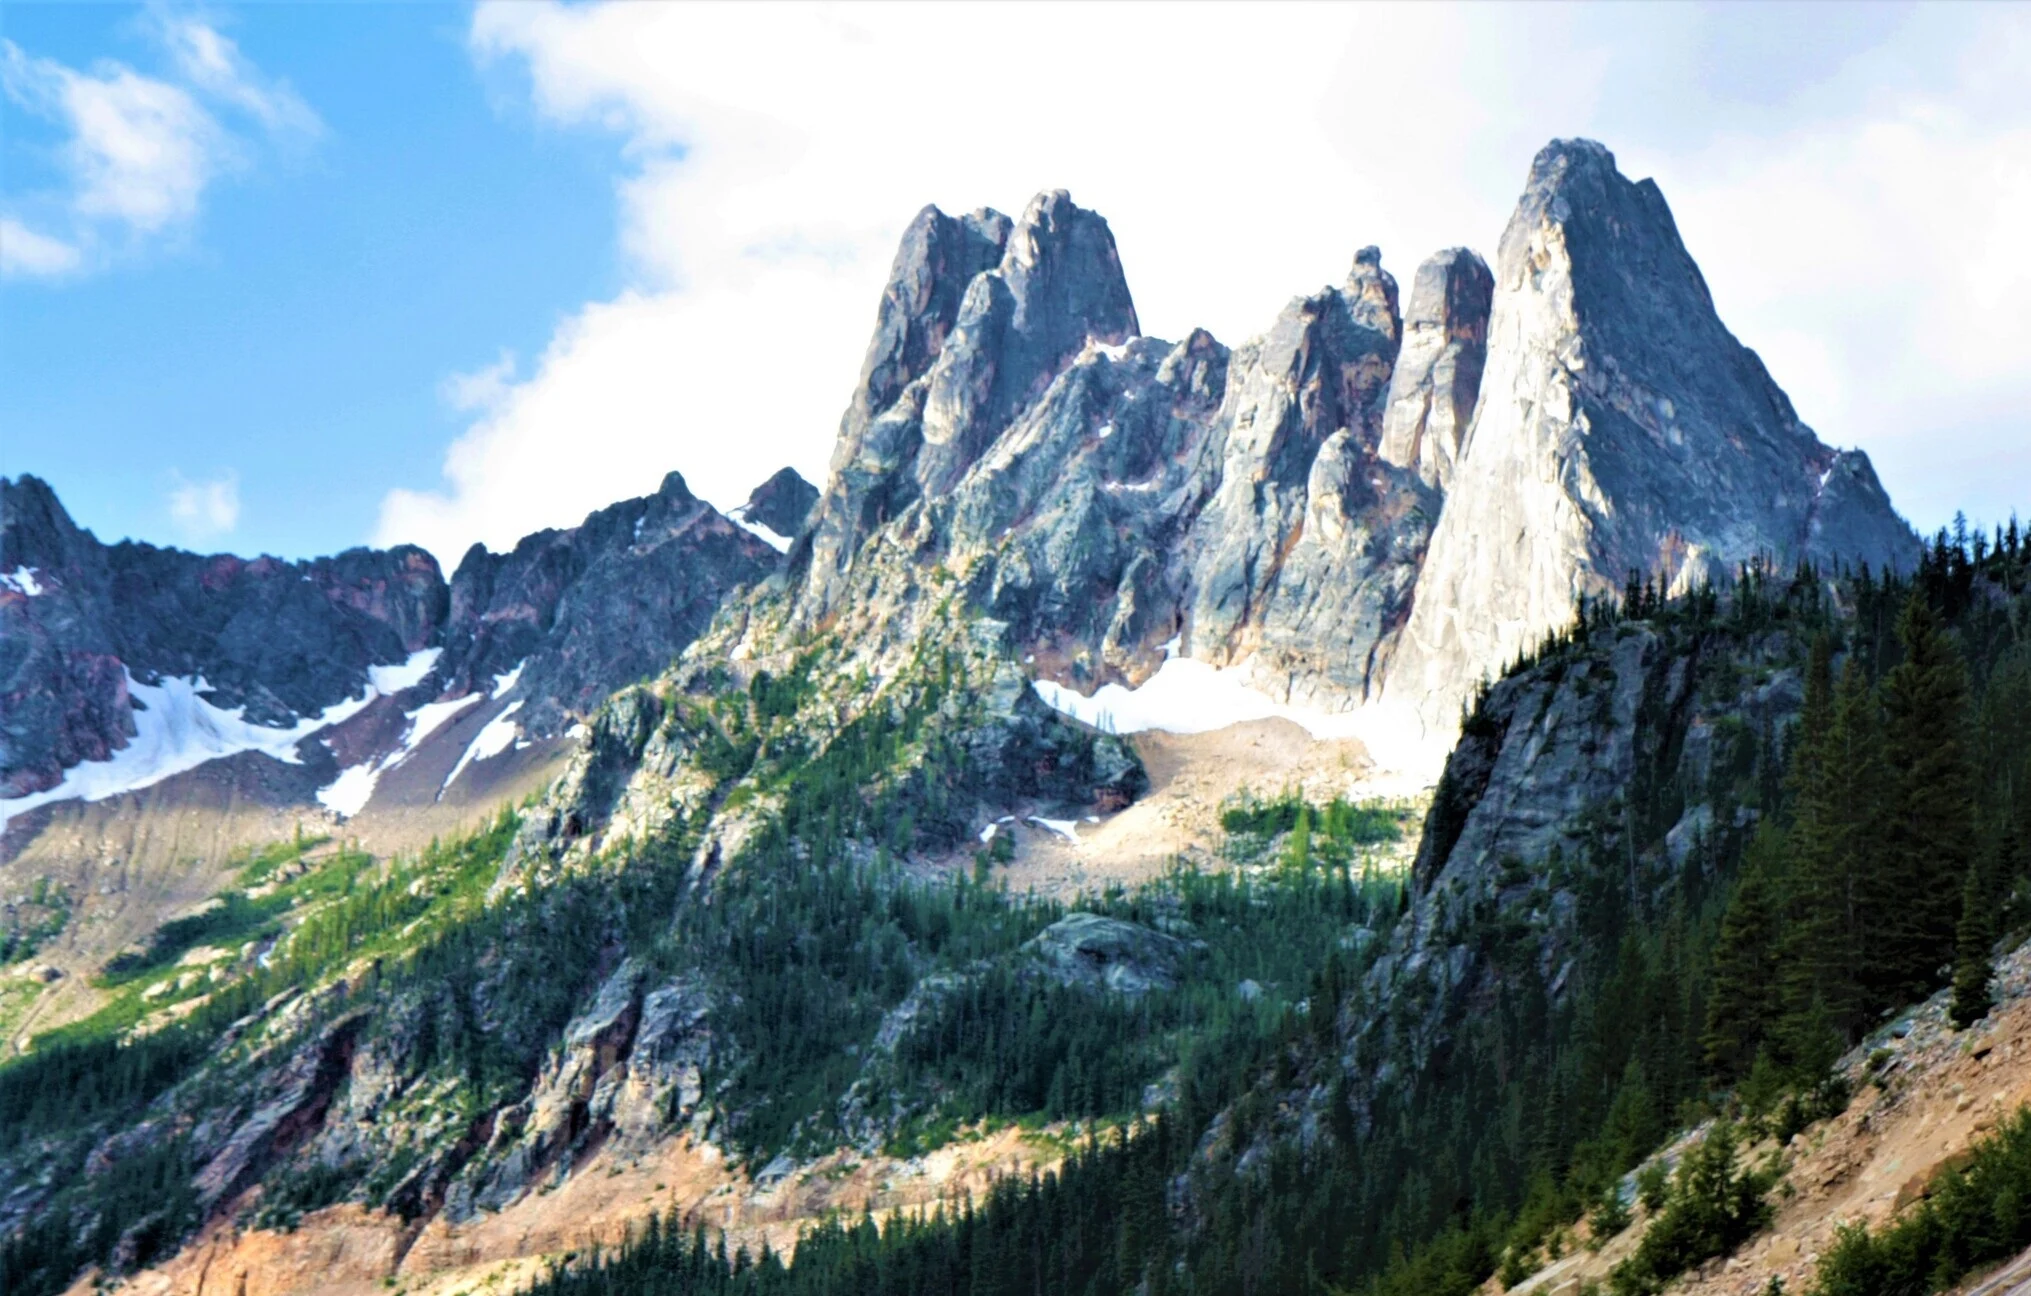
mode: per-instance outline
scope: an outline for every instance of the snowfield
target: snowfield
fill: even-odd
[[[1105,732],[1120,734],[1155,731],[1179,734],[1205,733],[1250,721],[1278,718],[1295,723],[1319,740],[1353,739],[1361,742],[1378,768],[1366,789],[1377,795],[1401,795],[1432,785],[1451,747],[1454,734],[1431,732],[1412,706],[1385,700],[1347,712],[1333,713],[1278,702],[1251,685],[1248,661],[1225,669],[1177,655],[1177,639],[1165,644],[1166,660],[1146,682],[1134,689],[1110,682],[1089,696],[1048,680],[1032,681],[1037,695],[1055,710]]]
[[[412,685],[427,676],[441,650],[432,648],[413,654],[403,663],[369,668],[370,683],[361,697],[341,701],[284,729],[244,721],[242,708],[227,710],[211,704],[203,695],[211,690],[202,678],[165,677],[156,685],[143,684],[128,675],[129,695],[139,703],[134,712],[136,734],[107,760],[84,762],[70,769],[58,785],[23,797],[0,800],[0,830],[15,816],[44,804],[77,799],[95,801],[144,788],[218,758],[253,751],[293,765],[302,763],[295,749],[303,739],[354,716],[379,697]]]

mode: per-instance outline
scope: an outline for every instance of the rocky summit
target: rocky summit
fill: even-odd
[[[1620,591],[1632,574],[1678,592],[1756,559],[1910,567],[1918,550],[1861,452],[1830,449],[1801,423],[1758,359],[1724,327],[1655,183],[1628,181],[1598,143],[1559,140],[1539,154],[1492,271],[1473,251],[1449,248],[1419,266],[1406,307],[1376,248],[1359,250],[1344,282],[1290,302],[1266,334],[1231,348],[1200,331],[1175,344],[1141,336],[1106,222],[1057,193],[1040,196],[1015,221],[987,211],[956,219],[927,208],[905,234],[824,494],[792,562],[799,621],[814,625],[907,601],[916,569],[942,563],[1046,675],[1085,693],[1107,681],[1140,683],[1162,663],[1162,646],[1221,667],[1240,667],[1270,697],[1335,714],[1383,699],[1408,705],[1431,732],[1447,733],[1472,686],[1572,616],[1578,599]]]
[[[534,532],[503,554],[474,545],[447,583],[433,557],[419,548],[361,549],[307,562],[197,554],[132,542],[105,545],[73,522],[47,484],[31,476],[0,483],[0,559],[9,575],[0,589],[0,794],[61,796],[66,773],[85,763],[128,762],[80,791],[102,797],[247,749],[321,768],[326,781],[345,770],[406,758],[442,711],[470,701],[443,732],[473,739],[477,720],[513,715],[485,758],[517,740],[553,739],[620,685],[658,672],[701,633],[732,591],[765,579],[782,561],[770,543],[692,495],[674,471],[657,493],[600,509],[575,528]],[[756,493],[784,523],[816,491],[786,468]],[[169,712],[150,715],[145,695],[166,698]]]

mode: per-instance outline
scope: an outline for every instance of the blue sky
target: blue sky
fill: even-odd
[[[0,475],[31,471],[52,481],[75,516],[102,535],[305,555],[366,542],[390,485],[431,482],[462,416],[441,394],[447,375],[493,360],[502,349],[538,352],[563,315],[620,287],[612,187],[620,141],[542,127],[507,73],[478,69],[466,48],[466,10],[446,5],[249,6],[211,17],[254,66],[282,76],[322,123],[312,139],[278,142],[229,111],[217,112],[244,156],[206,187],[193,220],[107,250],[103,267],[50,280],[11,278],[0,291]],[[81,69],[114,58],[147,75],[174,76],[137,11],[114,6],[6,4],[2,35],[31,55]],[[9,197],[62,190],[65,125],[6,104],[5,189]],[[236,525],[178,522],[169,509],[177,483],[210,483],[226,473],[237,479]]]
[[[495,546],[653,486],[673,466],[724,507],[785,461],[822,478],[898,231],[922,203],[1017,210],[1035,191],[1062,186],[1111,220],[1146,331],[1173,338],[1200,324],[1232,344],[1265,327],[1286,299],[1342,277],[1354,249],[1373,241],[1401,280],[1434,248],[1465,243],[1491,255],[1534,150],[1556,134],[1603,139],[1629,174],[1659,180],[1723,313],[1827,441],[1868,449],[1899,506],[1920,525],[2007,514],[2031,479],[2031,242],[2031,7],[1987,5],[1385,5],[1123,6],[554,4],[259,5],[203,8],[10,3],[0,29],[0,474],[41,474],[100,536],[299,556],[361,543],[425,542],[449,565],[474,538]]]

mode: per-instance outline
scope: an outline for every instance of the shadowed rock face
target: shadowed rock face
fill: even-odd
[[[81,761],[106,759],[135,732],[126,675],[150,682],[166,676],[204,677],[215,706],[242,709],[250,722],[284,726],[364,691],[370,665],[397,663],[436,640],[445,615],[445,586],[434,559],[413,545],[386,551],[359,549],[307,562],[200,555],[127,541],[108,547],[74,524],[45,482],[25,476],[0,483],[0,572],[13,577],[0,590],[0,795],[19,795],[56,785],[65,769]]]
[[[660,671],[701,633],[727,595],[776,571],[781,559],[766,543],[691,495],[675,472],[656,494],[598,510],[576,528],[537,532],[503,555],[474,546],[447,587],[432,556],[419,548],[359,549],[306,562],[200,555],[129,542],[107,547],[72,522],[47,484],[29,476],[0,486],[0,729],[0,796],[18,796],[56,785],[72,765],[108,758],[136,733],[128,676],[151,684],[163,676],[203,677],[208,701],[258,724],[285,727],[365,691],[370,666],[399,663],[423,648],[444,649],[429,677],[401,695],[402,706],[488,690],[518,665],[516,725],[531,736],[552,736],[619,687]],[[344,764],[366,761],[402,739],[407,723],[397,716],[339,744]],[[792,473],[763,487],[779,521],[814,491]]]
[[[1916,558],[1915,538],[1893,510],[1862,453],[1828,448],[1801,422],[1758,358],[1725,329],[1655,183],[1624,179],[1607,149],[1589,141],[1557,141],[1540,153],[1500,246],[1480,398],[1431,543],[1391,691],[1447,716],[1475,681],[1569,618],[1577,596],[1609,594],[1634,570],[1679,591],[1757,556],[1907,565]]]
[[[691,494],[680,474],[671,472],[656,494],[615,504],[590,515],[576,528],[535,532],[501,555],[473,546],[452,578],[442,674],[445,692],[452,696],[493,687],[495,680],[523,665],[515,687],[528,702],[516,719],[529,733],[546,736],[562,730],[571,714],[587,712],[616,688],[663,670],[704,628],[732,590],[767,577],[780,560],[767,544]]]
[[[741,520],[765,527],[783,537],[795,537],[802,531],[819,498],[819,491],[793,469],[784,467],[755,489],[745,503],[732,513]]]

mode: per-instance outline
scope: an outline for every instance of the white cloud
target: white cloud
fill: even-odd
[[[70,244],[38,233],[13,218],[0,217],[0,277],[51,277],[65,274],[77,268],[81,259],[78,249]]]
[[[469,33],[478,60],[522,73],[544,121],[620,134],[630,164],[617,189],[633,287],[575,313],[526,375],[492,388],[446,457],[442,489],[391,492],[376,530],[379,541],[417,540],[452,561],[473,538],[501,547],[536,526],[566,524],[678,467],[702,495],[730,505],[783,462],[822,478],[898,233],[922,203],[1015,211],[1037,190],[1063,186],[1111,221],[1146,332],[1173,338],[1200,324],[1232,343],[1264,328],[1287,298],[1343,276],[1355,248],[1374,241],[1402,283],[1432,249],[1463,242],[1491,254],[1534,151],[1553,135],[1589,134],[1610,143],[1631,175],[1657,175],[1736,332],[1761,349],[1825,437],[1877,453],[1892,490],[1925,521],[1950,456],[1908,453],[1920,435],[1972,438],[2031,385],[2009,369],[2023,349],[2021,210],[2031,191],[2022,143],[2031,115],[2020,75],[2031,15],[2022,10],[1488,6],[751,6],[482,3]]]
[[[202,19],[159,9],[151,14],[156,35],[187,82],[216,100],[245,112],[272,134],[280,136],[315,137],[323,132],[322,119],[284,82],[266,77],[244,57],[234,42]]]
[[[490,411],[499,406],[508,395],[515,376],[516,362],[512,353],[503,348],[494,362],[471,371],[451,374],[441,384],[440,395],[447,405],[459,412]]]
[[[198,542],[229,534],[236,526],[241,511],[237,475],[228,470],[210,479],[192,481],[173,471],[171,475],[172,483],[168,493],[168,507],[171,518],[187,539]]]
[[[0,81],[13,101],[54,123],[65,133],[59,149],[65,181],[61,189],[38,195],[9,194],[9,203],[35,202],[68,227],[64,236],[31,235],[12,274],[59,273],[46,267],[62,262],[62,272],[102,262],[124,247],[186,228],[199,213],[204,193],[220,174],[247,164],[247,141],[224,126],[203,100],[250,119],[272,140],[291,144],[313,137],[323,129],[317,115],[285,85],[262,77],[228,39],[200,19],[157,13],[148,27],[169,56],[176,79],[147,76],[120,62],[102,59],[86,71],[28,53],[13,42],[0,40]],[[9,216],[9,232],[26,229],[17,218]]]

